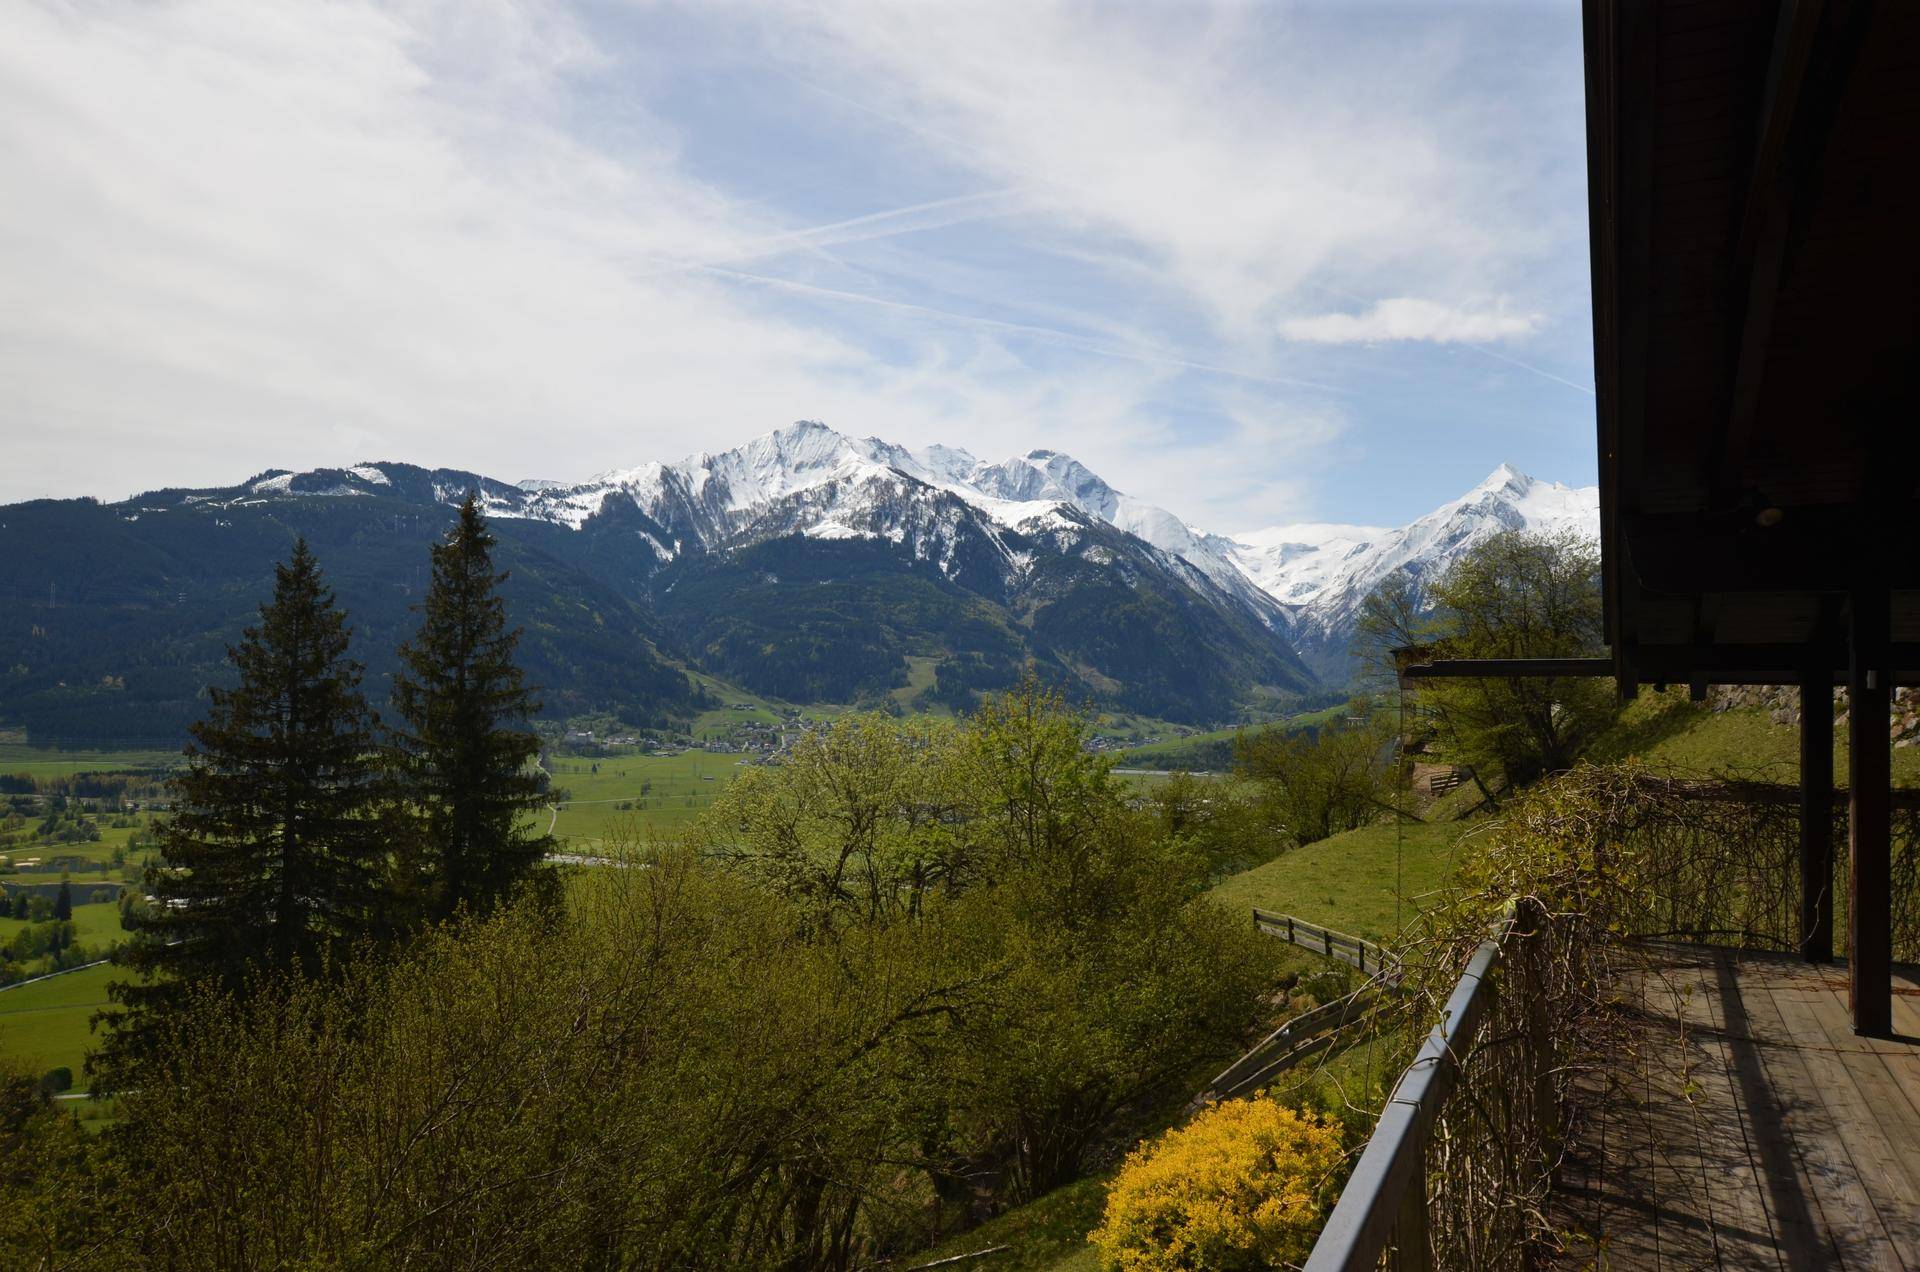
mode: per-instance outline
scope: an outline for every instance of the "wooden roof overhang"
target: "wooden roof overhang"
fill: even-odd
[[[1589,0],[1585,13],[1590,209],[1604,592],[1608,643],[1623,694],[1643,683],[1778,682],[1848,668],[1852,607],[1889,608],[1881,664],[1891,681],[1920,684],[1920,285],[1920,5],[1896,0]]]

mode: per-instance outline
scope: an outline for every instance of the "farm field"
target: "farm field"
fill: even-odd
[[[1155,769],[1220,770],[1231,765],[1233,741],[1242,733],[1277,727],[1289,730],[1313,728],[1346,715],[1348,710],[1345,703],[1269,722],[1198,732],[1120,751],[1120,766]]]
[[[674,755],[560,756],[548,762],[553,785],[566,793],[552,832],[576,849],[597,846],[610,824],[629,819],[642,831],[670,835],[697,817],[746,767],[744,755],[693,750]]]
[[[38,747],[16,742],[0,742],[0,774],[23,774],[44,778],[64,777],[82,773],[124,772],[131,770],[175,767],[181,760],[179,749],[109,750],[69,750]]]
[[[114,902],[76,904],[72,910],[78,944],[84,947],[105,947],[118,943],[125,933],[120,924],[119,905]],[[0,945],[10,940],[20,930],[30,925],[29,921],[10,918],[0,918]]]
[[[108,1005],[106,985],[119,971],[110,965],[101,965],[0,991],[0,1061],[37,1074],[63,1065],[73,1070],[75,1091],[88,1089],[83,1071],[85,1054],[94,1041],[89,1022],[95,1012]]]

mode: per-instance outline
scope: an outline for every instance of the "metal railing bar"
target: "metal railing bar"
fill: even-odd
[[[1495,992],[1490,979],[1515,928],[1515,911],[1510,909],[1476,950],[1414,1061],[1404,1070],[1306,1263],[1304,1272],[1355,1272],[1374,1268],[1391,1242],[1403,1209],[1414,1204],[1407,1191],[1423,1170],[1428,1130],[1442,1107]]]

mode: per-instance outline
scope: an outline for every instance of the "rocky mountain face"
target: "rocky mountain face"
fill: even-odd
[[[862,701],[913,689],[917,701],[962,707],[1032,668],[1084,701],[1192,723],[1224,722],[1344,685],[1353,619],[1365,594],[1396,569],[1429,578],[1498,529],[1591,526],[1597,519],[1595,493],[1535,481],[1504,466],[1469,494],[1402,528],[1303,524],[1236,536],[1212,533],[1114,489],[1072,457],[1045,449],[991,463],[949,446],[912,449],[802,421],[728,451],[607,472],[586,482],[502,481],[469,472],[381,462],[296,473],[275,470],[236,487],[152,492],[121,503],[37,501],[0,510],[0,627],[0,720],[51,736],[166,737],[198,714],[203,688],[223,675],[220,658],[296,533],[310,538],[353,615],[375,692],[418,599],[427,545],[472,490],[494,523],[517,621],[528,625],[527,661],[556,715],[600,709],[651,722],[695,710],[701,694],[684,671],[705,671],[786,701]]]
[[[1335,525],[1281,526],[1236,538],[1234,562],[1287,610],[1293,645],[1322,678],[1341,684],[1351,672],[1351,645],[1360,608],[1366,597],[1397,571],[1408,574],[1419,591],[1478,543],[1506,529],[1549,534],[1569,531],[1598,538],[1598,487],[1578,488],[1537,480],[1503,464],[1470,492],[1399,528]]]

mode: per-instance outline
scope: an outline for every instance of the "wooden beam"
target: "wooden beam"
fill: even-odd
[[[1831,675],[1824,670],[1804,672],[1799,685],[1800,725],[1800,952],[1809,963],[1830,963],[1833,957],[1833,687]]]
[[[1400,675],[1409,679],[1446,678],[1484,678],[1488,679],[1610,677],[1615,673],[1612,658],[1592,658],[1445,659],[1404,667]]]
[[[1836,570],[1835,562],[1873,558],[1881,563],[1888,585],[1897,590],[1920,590],[1920,502],[1898,489],[1886,493],[1885,502],[1870,501],[1864,488],[1851,504],[1786,509],[1784,520],[1764,527],[1749,507],[1718,512],[1648,515],[1627,518],[1618,531],[1630,562],[1629,589],[1683,596],[1704,592],[1842,592],[1848,587],[1845,572]]]
[[[1864,585],[1851,594],[1849,626],[1853,654],[1849,677],[1849,838],[1850,872],[1849,938],[1850,1006],[1855,1034],[1885,1036],[1891,1032],[1892,965],[1891,933],[1889,676],[1884,665],[1890,621],[1888,593],[1880,586]]]
[[[1648,370],[1653,326],[1651,303],[1654,139],[1658,68],[1658,13],[1653,5],[1634,0],[1587,0],[1584,16],[1591,255],[1604,621],[1607,643],[1617,651],[1628,647],[1637,636],[1629,554],[1619,531],[1620,517],[1641,511],[1640,480],[1644,468]],[[1635,685],[1629,671],[1620,682],[1628,691]]]
[[[1718,469],[1720,503],[1737,501],[1757,409],[1783,267],[1794,186],[1812,161],[1813,144],[1803,137],[1794,145],[1796,134],[1806,132],[1802,106],[1824,8],[1823,0],[1786,0],[1779,10],[1751,171],[1742,203],[1737,252],[1739,329],[1733,356],[1731,400]]]

